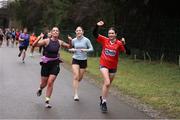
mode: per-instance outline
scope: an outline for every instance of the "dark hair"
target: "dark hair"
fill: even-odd
[[[81,27],[83,26],[78,26],[77,25],[76,30],[78,27],[82,29],[83,32],[85,30]]]
[[[108,31],[111,30],[113,30],[117,35],[117,29],[114,27],[110,27]]]

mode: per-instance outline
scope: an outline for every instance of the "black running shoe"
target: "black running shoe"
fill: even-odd
[[[107,111],[107,106],[105,101],[104,103],[102,103],[101,107],[101,111],[104,113],[108,112]]]
[[[52,108],[52,107],[49,103],[49,101],[46,101],[45,103],[45,107],[48,108]]]
[[[37,92],[37,96],[41,96],[42,92],[42,89],[39,89]]]
[[[21,55],[21,53],[19,53],[18,56],[19,58]]]
[[[102,96],[100,96],[100,108],[102,104]]]

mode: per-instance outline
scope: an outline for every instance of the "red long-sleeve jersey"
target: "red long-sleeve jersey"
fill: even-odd
[[[100,65],[103,66],[107,67],[109,69],[115,69],[117,68],[118,60],[119,56],[118,58],[120,52],[124,52],[125,50],[125,49],[121,41],[117,39],[116,40],[114,43],[111,43],[109,38],[106,37],[101,35],[98,35],[97,41],[100,43],[101,43],[102,47],[102,50],[100,60]]]

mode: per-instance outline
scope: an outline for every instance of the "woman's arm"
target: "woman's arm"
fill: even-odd
[[[21,41],[21,42],[25,40],[21,38],[21,34],[19,37],[19,41]]]
[[[46,40],[42,40],[44,36],[44,34],[42,32],[41,35],[37,37],[37,38],[33,44],[32,46],[35,47],[45,46],[46,44]]]
[[[87,39],[87,45],[88,49],[81,49],[82,51],[87,52],[92,52],[94,50],[92,45],[89,39]]]
[[[98,30],[99,26],[98,28],[97,24],[93,30],[93,35],[97,40],[98,36]]]
[[[129,55],[131,54],[131,50],[128,48],[126,44],[124,45],[125,51],[125,52],[128,56]]]
[[[71,48],[71,44],[69,44],[61,40],[59,40],[60,45],[65,48]]]
[[[69,34],[68,36],[68,40],[70,47],[68,48],[72,48],[73,47],[72,42],[72,38]]]
[[[99,27],[104,25],[104,22],[103,21],[99,21],[96,25],[93,31],[93,36],[96,38],[98,38],[98,29]]]
[[[125,51],[126,54],[129,55],[131,54],[131,52],[129,48],[127,47],[126,42],[124,36],[121,40],[122,43],[124,47]]]
[[[67,43],[61,40],[59,40],[60,45],[65,48],[69,48],[68,49],[72,48],[72,38],[69,34],[68,37],[68,42],[70,43]]]

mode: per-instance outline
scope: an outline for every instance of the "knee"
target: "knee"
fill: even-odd
[[[76,75],[72,78],[75,78],[73,79],[79,81],[79,77],[80,76]]]
[[[106,88],[110,87],[111,83],[110,80],[105,80],[104,82],[104,86],[108,87]]]

